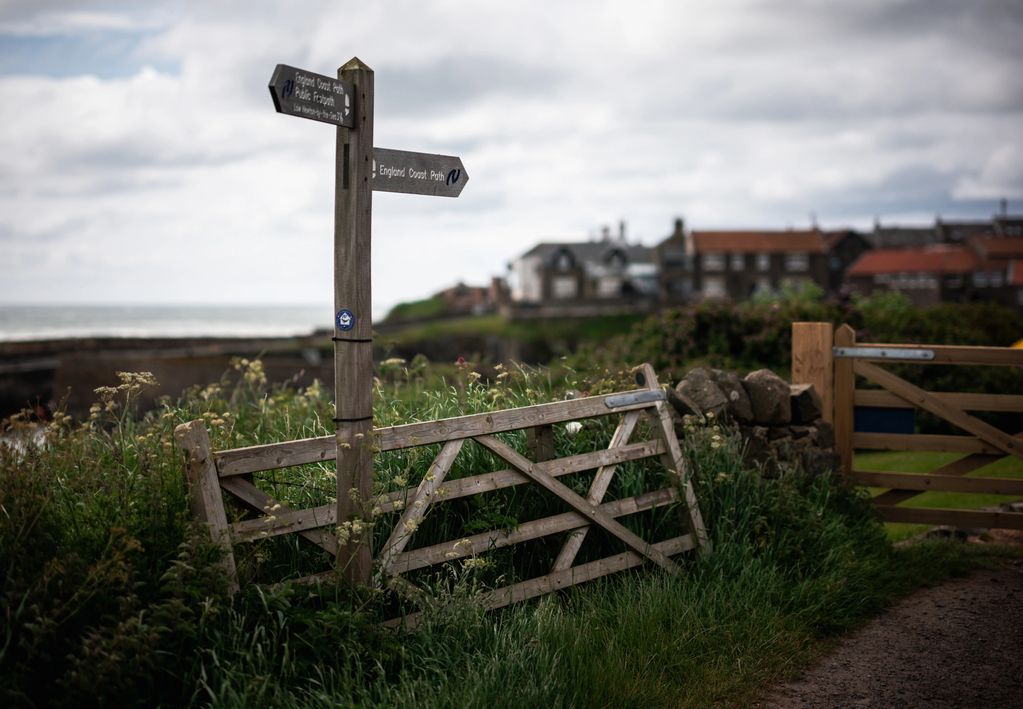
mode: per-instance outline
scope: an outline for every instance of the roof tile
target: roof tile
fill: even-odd
[[[934,273],[938,274],[967,273],[974,271],[979,264],[979,259],[973,251],[964,246],[943,245],[896,249],[875,249],[864,253],[850,268],[847,274],[851,277],[893,273]]]
[[[815,230],[799,231],[692,231],[692,241],[695,251],[699,253],[713,252],[736,253],[783,253],[787,252],[824,253],[824,244],[821,233]]]

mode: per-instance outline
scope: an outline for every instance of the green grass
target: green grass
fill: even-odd
[[[510,320],[498,314],[480,315],[434,321],[420,325],[410,325],[387,333],[386,339],[396,343],[404,344],[455,336],[498,336],[529,342],[560,342],[564,341],[581,342],[596,342],[629,329],[632,325],[641,321],[643,316],[631,315],[607,317],[531,320]]]
[[[405,634],[384,630],[378,622],[395,614],[399,602],[385,594],[326,584],[316,587],[260,584],[323,569],[331,561],[291,536],[234,547],[245,589],[231,599],[205,531],[190,525],[180,456],[169,439],[176,424],[201,417],[208,424],[215,449],[320,435],[331,427],[332,405],[323,390],[267,389],[259,362],[239,361],[236,383],[199,388],[143,417],[134,416],[132,402],[146,382],[127,374],[120,388],[105,390],[87,421],[58,418],[44,429],[45,445],[0,449],[0,696],[7,706],[439,706],[747,706],[768,683],[789,676],[836,637],[908,591],[1004,558],[1000,551],[939,542],[894,550],[873,515],[867,495],[825,477],[810,477],[794,470],[770,480],[742,467],[739,440],[730,430],[691,425],[682,442],[715,551],[682,559],[683,573],[672,578],[654,569],[639,570],[493,613],[481,613],[473,601],[484,589],[549,569],[552,549],[487,554],[486,568],[455,562],[413,579],[431,591],[421,629]],[[547,370],[515,369],[486,385],[465,366],[434,387],[417,365],[392,362],[376,386],[375,417],[380,425],[556,400],[561,392]],[[505,527],[562,508],[535,492],[469,498],[444,514],[428,514],[415,545],[482,528]],[[330,466],[311,465],[257,476],[259,484],[291,504],[306,506],[332,501],[335,481]],[[429,449],[380,456],[376,468],[376,492],[414,485],[430,461]],[[605,446],[614,424],[587,424],[575,436],[558,427],[554,444],[561,455]],[[633,494],[636,485],[659,485],[660,469],[624,467],[610,496]],[[623,379],[584,380],[567,371],[563,386],[592,393],[622,388]],[[453,477],[491,470],[497,461],[478,451],[458,462]],[[677,510],[666,518],[640,517],[638,533],[671,533]],[[613,552],[613,542],[592,533],[592,554]],[[372,530],[378,545],[392,519],[380,518]],[[562,478],[583,491],[589,478]],[[17,419],[6,422],[8,431],[31,426]],[[522,436],[508,436],[509,443],[522,448]]]
[[[438,296],[427,299],[400,303],[392,308],[383,322],[392,323],[440,317],[446,314],[448,309],[446,301]]]
[[[854,462],[855,469],[874,472],[888,472],[927,473],[962,458],[963,454],[953,453],[906,451],[862,452],[855,453]],[[973,509],[997,506],[1008,502],[1019,501],[1018,497],[1003,495],[930,491],[921,493],[901,504],[907,507]],[[966,477],[996,477],[1012,479],[1023,478],[1023,460],[1010,456],[1006,456],[971,473]],[[893,541],[913,536],[929,529],[931,525],[923,525],[890,522],[886,526]],[[868,490],[872,497],[884,492],[885,488],[869,487]]]

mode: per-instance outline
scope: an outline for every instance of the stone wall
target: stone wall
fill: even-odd
[[[838,469],[838,458],[834,451],[833,426],[822,419],[821,400],[813,386],[808,384],[792,385],[771,371],[763,369],[752,372],[741,379],[737,373],[725,370],[698,367],[689,371],[674,389],[668,389],[669,399],[679,416],[677,429],[682,436],[681,416],[713,414],[715,418],[734,424],[744,440],[747,462],[761,465],[765,473],[773,474],[786,464],[800,466],[813,473],[829,473]]]

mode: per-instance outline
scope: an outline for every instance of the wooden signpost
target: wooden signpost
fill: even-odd
[[[372,564],[369,534],[359,532],[369,526],[358,524],[371,500],[373,475],[372,418],[371,215],[373,190],[457,197],[468,179],[460,158],[373,148],[374,74],[370,68],[355,57],[339,69],[337,79],[278,64],[268,86],[278,112],[337,125],[334,239],[334,274],[335,320],[334,327],[337,490],[337,514],[339,537],[338,565],[353,583],[370,584]]]

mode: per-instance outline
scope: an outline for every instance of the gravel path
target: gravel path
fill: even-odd
[[[823,709],[855,707],[953,709],[994,709],[1023,707],[1023,561],[1018,560],[1006,568],[981,572],[915,593],[847,638],[799,679],[774,689],[760,705],[765,709]]]

